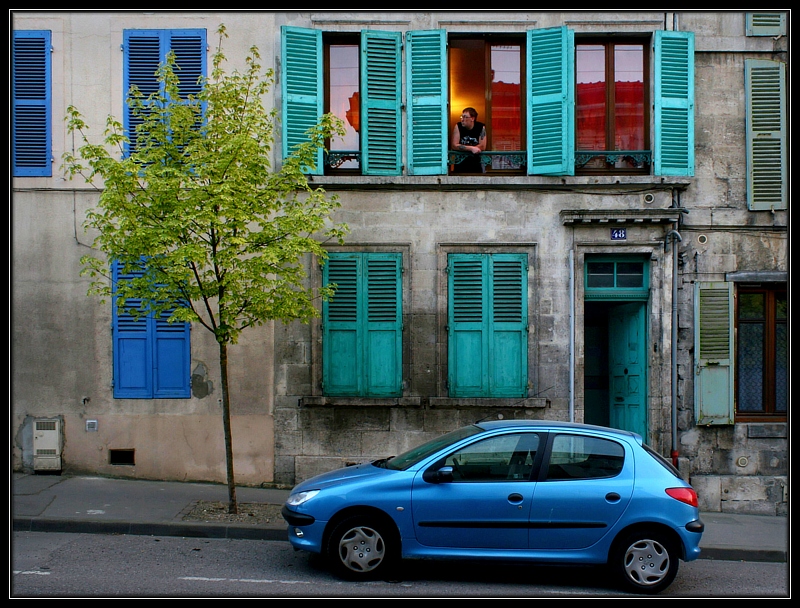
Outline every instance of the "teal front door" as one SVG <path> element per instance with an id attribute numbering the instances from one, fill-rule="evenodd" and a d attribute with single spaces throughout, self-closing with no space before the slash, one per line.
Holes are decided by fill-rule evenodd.
<path id="1" fill-rule="evenodd" d="M 646 302 L 633 302 L 611 307 L 609 311 L 609 415 L 610 427 L 633 431 L 647 438 L 645 336 L 645 318 Z"/>

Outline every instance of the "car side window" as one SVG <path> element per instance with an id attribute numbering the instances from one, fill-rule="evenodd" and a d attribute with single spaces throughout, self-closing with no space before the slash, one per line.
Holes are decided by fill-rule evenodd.
<path id="1" fill-rule="evenodd" d="M 621 472 L 624 462 L 624 448 L 618 443 L 604 439 L 579 435 L 565 434 L 559 434 L 554 439 L 547 471 L 547 481 L 614 477 Z"/>
<path id="2" fill-rule="evenodd" d="M 467 446 L 451 454 L 445 459 L 444 466 L 453 466 L 453 482 L 473 482 L 529 480 L 539 442 L 539 435 L 532 433 L 518 433 L 492 437 Z"/>

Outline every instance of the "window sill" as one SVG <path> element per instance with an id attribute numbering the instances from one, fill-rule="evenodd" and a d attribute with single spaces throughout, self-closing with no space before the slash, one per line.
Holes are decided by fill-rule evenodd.
<path id="1" fill-rule="evenodd" d="M 433 397 L 429 398 L 411 397 L 382 398 L 358 397 L 304 396 L 299 399 L 298 406 L 302 408 L 315 407 L 395 407 L 418 408 L 427 406 L 433 409 L 450 409 L 470 407 L 493 408 L 550 408 L 550 400 L 546 398 L 461 398 Z"/>
<path id="2" fill-rule="evenodd" d="M 525 176 L 480 174 L 451 176 L 447 175 L 414 176 L 312 175 L 308 176 L 310 186 L 320 186 L 329 191 L 342 190 L 435 190 L 439 191 L 448 190 L 480 189 L 495 190 L 568 190 L 576 188 L 590 188 L 615 190 L 636 190 L 642 188 L 670 190 L 674 188 L 685 189 L 693 182 L 692 178 L 669 176 L 637 175 L 549 176 Z"/>

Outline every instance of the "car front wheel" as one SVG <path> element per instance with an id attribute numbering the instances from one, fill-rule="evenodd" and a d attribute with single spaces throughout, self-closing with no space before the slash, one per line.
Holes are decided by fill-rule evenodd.
<path id="1" fill-rule="evenodd" d="M 636 593 L 656 594 L 667 588 L 673 581 L 677 574 L 679 563 L 678 552 L 673 542 L 665 535 L 656 531 L 640 531 L 624 537 L 615 547 L 610 564 L 623 588 Z"/>
<path id="2" fill-rule="evenodd" d="M 391 534 L 389 526 L 369 516 L 353 516 L 339 523 L 330 536 L 327 551 L 332 570 L 339 576 L 352 580 L 369 580 L 382 576 L 387 573 L 395 559 L 399 547 L 395 545 L 395 536 Z"/>

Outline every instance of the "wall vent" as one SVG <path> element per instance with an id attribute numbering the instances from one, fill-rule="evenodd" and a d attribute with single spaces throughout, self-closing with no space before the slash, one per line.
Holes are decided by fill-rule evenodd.
<path id="1" fill-rule="evenodd" d="M 34 457 L 34 471 L 60 471 L 62 467 L 61 454 L 61 419 L 34 419 L 34 426 L 33 447 Z"/>

